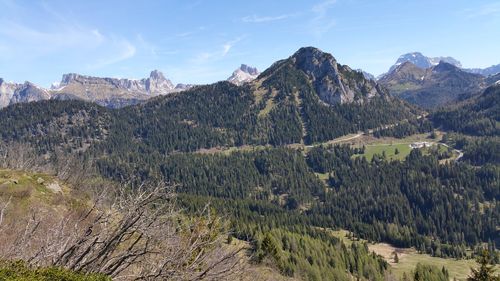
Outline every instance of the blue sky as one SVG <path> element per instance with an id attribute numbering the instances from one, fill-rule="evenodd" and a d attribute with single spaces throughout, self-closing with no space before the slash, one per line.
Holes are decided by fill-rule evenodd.
<path id="1" fill-rule="evenodd" d="M 89 0 L 84 1 L 50 0 L 42 1 L 0 0 L 0 76 L 6 80 L 20 82 L 28 80 L 47 87 L 64 73 L 73 72 L 98 76 L 139 78 L 146 77 L 152 69 L 159 69 L 175 83 L 208 83 L 227 78 L 242 62 L 263 70 L 279 59 L 286 58 L 302 46 L 314 46 L 333 54 L 340 63 L 376 74 L 386 71 L 401 54 L 417 50 L 429 56 L 452 56 L 461 61 L 464 67 L 484 67 L 500 63 L 500 1 L 464 0 L 325 0 L 307 1 L 278 0 L 254 1 L 198 0 L 161 1 Z"/>

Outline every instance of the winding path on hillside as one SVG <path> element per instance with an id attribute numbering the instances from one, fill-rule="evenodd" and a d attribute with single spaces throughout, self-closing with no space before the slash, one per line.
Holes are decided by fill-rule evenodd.
<path id="1" fill-rule="evenodd" d="M 453 148 L 448 145 L 444 143 L 438 143 L 440 144 L 448 148 L 449 148 L 453 149 L 457 154 L 458 152 L 458 156 L 454 159 L 455 162 L 459 161 L 459 159 L 463 157 L 464 154 L 463 151 Z"/>

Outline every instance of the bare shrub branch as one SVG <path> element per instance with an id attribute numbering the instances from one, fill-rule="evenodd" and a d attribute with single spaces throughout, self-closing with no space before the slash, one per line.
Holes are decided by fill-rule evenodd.
<path id="1" fill-rule="evenodd" d="M 80 272 L 104 273 L 118 280 L 222 280 L 240 272 L 242 267 L 240 252 L 242 248 L 230 249 L 224 242 L 225 225 L 220 218 L 213 216 L 208 205 L 196 216 L 186 216 L 176 208 L 175 195 L 170 188 L 163 185 L 151 186 L 143 185 L 133 190 L 109 188 L 102 188 L 99 192 L 95 192 L 87 208 L 75 210 L 58 219 L 51 214 L 33 210 L 32 215 L 23 222 L 16 220 L 8 225 L 0 225 L 0 236 L 5 237 L 0 245 L 0 259 L 22 259 L 34 266 L 59 266 Z"/>

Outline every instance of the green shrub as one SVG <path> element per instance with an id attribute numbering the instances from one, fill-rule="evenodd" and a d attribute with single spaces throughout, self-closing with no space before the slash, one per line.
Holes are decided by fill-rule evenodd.
<path id="1" fill-rule="evenodd" d="M 22 280 L 23 281 L 52 281 L 56 280 L 63 281 L 110 281 L 111 278 L 102 274 L 90 274 L 80 273 L 57 267 L 49 267 L 31 268 L 23 261 L 0 261 L 0 281 Z"/>

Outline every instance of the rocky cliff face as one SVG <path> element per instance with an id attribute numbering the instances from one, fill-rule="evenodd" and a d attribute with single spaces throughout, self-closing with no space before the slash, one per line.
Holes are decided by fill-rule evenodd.
<path id="1" fill-rule="evenodd" d="M 320 99 L 326 103 L 331 104 L 341 103 L 341 104 L 354 102 L 359 103 L 363 103 L 378 95 L 385 95 L 384 91 L 374 80 L 367 80 L 361 72 L 355 71 L 345 65 L 338 64 L 334 57 L 331 54 L 325 53 L 316 48 L 310 47 L 306 47 L 298 50 L 290 59 L 295 66 L 307 75 Z"/>
<path id="2" fill-rule="evenodd" d="M 116 92 L 127 91 L 129 92 L 147 95 L 156 95 L 167 94 L 176 90 L 171 81 L 165 78 L 161 72 L 157 70 L 153 70 L 148 78 L 144 78 L 139 80 L 129 79 L 105 78 L 95 77 L 76 74 L 77 73 L 64 74 L 58 89 L 55 89 L 55 93 L 61 91 L 67 86 L 73 85 L 79 85 L 85 87 L 86 91 L 89 91 L 89 88 L 98 88 L 100 87 L 110 89 L 114 88 Z"/>
<path id="3" fill-rule="evenodd" d="M 173 91 L 175 91 L 175 87 L 174 86 L 170 80 L 165 78 L 162 72 L 161 72 L 157 70 L 153 70 L 150 74 L 150 77 L 146 79 L 142 79 L 140 83 L 144 83 L 147 92 L 152 95 L 156 95 L 167 94 Z"/>
<path id="4" fill-rule="evenodd" d="M 25 102 L 31 102 L 43 100 L 50 99 L 51 95 L 47 90 L 39 87 L 30 82 L 26 82 L 20 86 L 16 89 L 12 98 L 10 104 Z"/>
<path id="5" fill-rule="evenodd" d="M 30 102 L 48 99 L 50 99 L 50 94 L 48 90 L 39 87 L 30 82 L 26 82 L 23 84 L 11 83 L 7 83 L 2 79 L 0 77 L 0 108 L 2 108 L 12 104 L 23 102 Z"/>
<path id="6" fill-rule="evenodd" d="M 158 70 L 153 70 L 148 77 L 139 80 L 131 79 L 103 78 L 70 73 L 63 75 L 60 83 L 55 83 L 50 90 L 39 87 L 29 82 L 23 84 L 11 83 L 7 83 L 0 79 L 0 108 L 16 103 L 36 101 L 50 99 L 77 99 L 94 102 L 107 107 L 116 108 L 139 103 L 152 97 L 182 91 L 190 88 L 194 85 L 179 84 L 176 86 Z"/>
<path id="7" fill-rule="evenodd" d="M 176 88 L 170 80 L 166 79 L 160 71 L 156 70 L 151 72 L 149 77 L 138 80 L 130 79 L 104 78 L 81 75 L 73 73 L 68 74 L 64 74 L 57 88 L 51 91 L 52 98 L 59 99 L 79 99 L 94 102 L 107 107 L 116 108 L 139 103 L 154 96 L 163 95 L 184 90 L 186 88 Z"/>
<path id="8" fill-rule="evenodd" d="M 18 84 L 10 83 L 5 82 L 4 80 L 0 78 L 0 109 L 9 105 L 13 95 L 14 95 L 14 92 L 18 86 Z"/>

